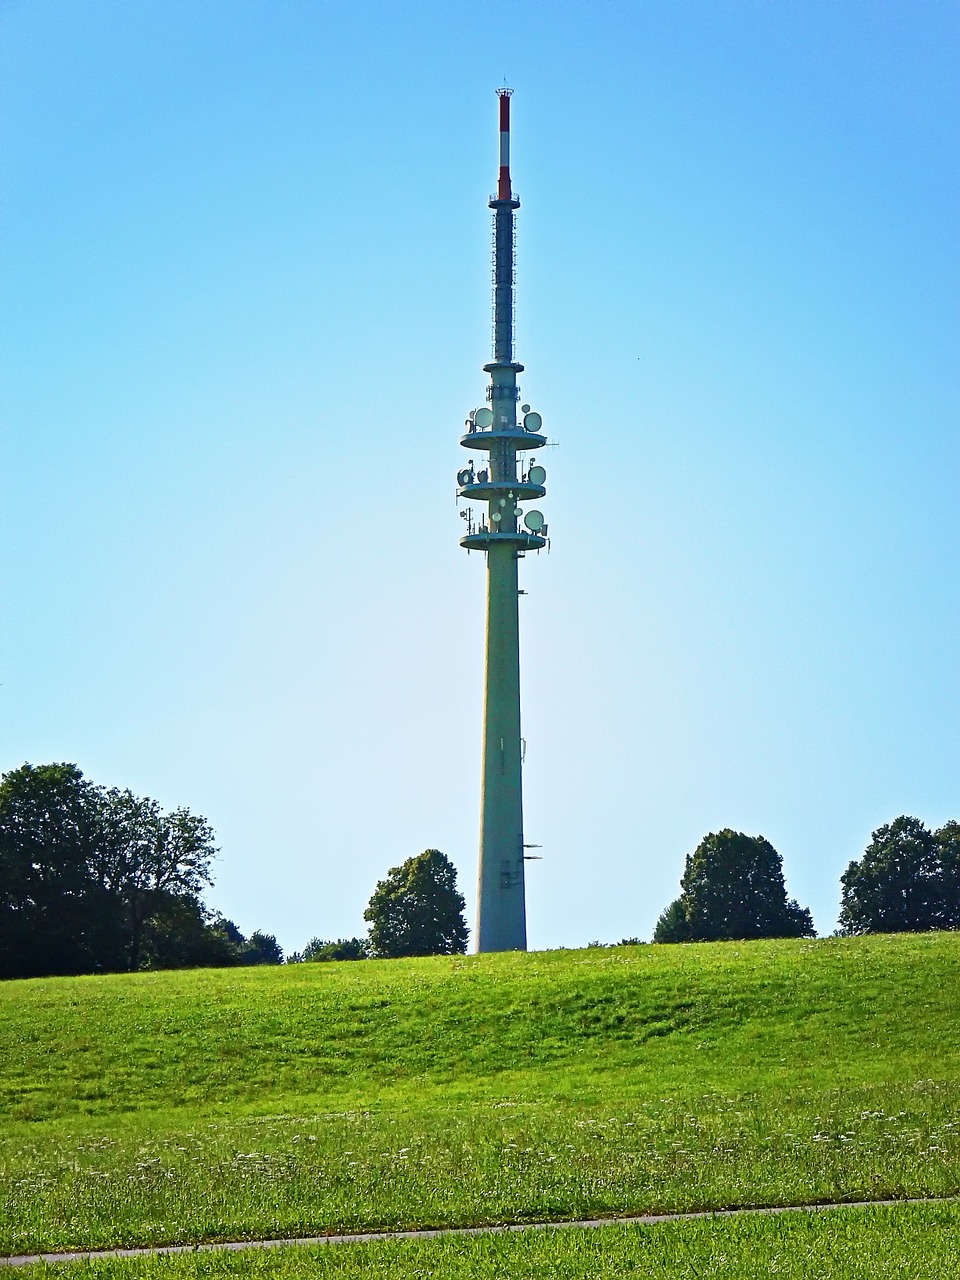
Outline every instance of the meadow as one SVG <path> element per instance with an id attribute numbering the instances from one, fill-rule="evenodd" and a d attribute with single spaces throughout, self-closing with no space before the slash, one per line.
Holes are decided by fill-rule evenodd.
<path id="1" fill-rule="evenodd" d="M 960 934 L 708 944 L 40 980 L 0 984 L 0 1254 L 388 1229 L 956 1194 L 960 1186 Z M 559 1250 L 596 1248 L 570 1232 L 408 1245 L 445 1252 L 441 1274 L 455 1276 L 457 1250 L 479 1250 L 471 1274 L 565 1275 Z M 362 1274 L 374 1246 L 336 1246 L 310 1274 Z M 213 1254 L 156 1261 L 173 1275 L 225 1274 L 237 1261 Z M 869 1211 L 848 1209 L 828 1227 L 800 1219 L 790 1230 L 871 1235 Z M 636 1260 L 660 1227 L 611 1235 L 625 1270 L 654 1264 Z M 933 1249 L 923 1214 L 955 1215 L 955 1206 L 897 1206 L 895 1211 Z M 754 1233 L 759 1249 L 776 1246 L 786 1218 L 715 1230 Z M 280 1250 L 254 1264 L 294 1277 L 306 1255 Z M 70 1274 L 112 1273 L 122 1262 L 77 1263 Z M 668 1227 L 692 1240 L 706 1227 L 678 1222 Z M 511 1272 L 498 1249 L 530 1254 Z M 404 1242 L 389 1242 L 376 1256 L 403 1258 Z"/>

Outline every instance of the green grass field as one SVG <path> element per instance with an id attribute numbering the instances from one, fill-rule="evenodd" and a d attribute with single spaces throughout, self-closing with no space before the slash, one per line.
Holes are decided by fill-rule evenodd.
<path id="1" fill-rule="evenodd" d="M 0 1253 L 322 1233 L 328 1231 L 506 1222 L 644 1212 L 950 1194 L 960 1191 L 960 934 L 598 950 L 0 983 L 0 1094 L 5 1120 L 0 1145 Z M 495 1275 L 497 1249 L 518 1249 L 528 1275 L 602 1274 L 537 1261 L 537 1249 L 561 1249 L 557 1243 L 469 1244 L 489 1254 Z M 209 1275 L 238 1264 L 222 1254 L 204 1260 L 157 1260 L 157 1267 L 209 1267 Z M 448 1241 L 419 1244 L 445 1253 L 440 1274 L 454 1276 L 458 1245 Z M 303 1261 L 277 1255 L 255 1266 L 288 1267 L 263 1274 L 297 1275 Z M 310 1274 L 365 1274 L 343 1270 L 349 1249 Z M 734 1227 L 725 1221 L 723 1231 L 774 1232 L 777 1227 Z M 849 1231 L 871 1233 L 852 1209 Z M 698 1224 L 668 1224 L 693 1240 Z M 919 1222 L 922 1210 L 903 1207 L 904 1221 Z M 638 1249 L 636 1231 L 616 1248 Z"/>
<path id="2" fill-rule="evenodd" d="M 952 1280 L 960 1275 L 960 1206 L 948 1204 L 832 1210 L 821 1214 L 791 1213 L 778 1217 L 734 1218 L 593 1230 L 568 1229 L 482 1237 L 275 1249 L 240 1253 L 213 1253 L 31 1266 L 11 1274 L 26 1280 L 57 1276 L 78 1280 L 199 1280 L 206 1277 L 258 1277 L 263 1280 L 343 1280 L 375 1276 L 383 1280 L 435 1277 L 453 1280 L 609 1280 L 636 1274 L 650 1280 L 754 1280 L 761 1275 L 775 1275 L 780 1280 L 877 1280 L 884 1277 L 918 1280 Z"/>

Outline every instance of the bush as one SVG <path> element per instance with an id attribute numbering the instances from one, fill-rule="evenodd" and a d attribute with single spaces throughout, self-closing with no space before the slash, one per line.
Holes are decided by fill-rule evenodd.
<path id="1" fill-rule="evenodd" d="M 318 938 L 312 938 L 302 953 L 302 960 L 306 962 L 318 962 L 362 960 L 370 957 L 369 945 L 366 939 L 354 937 L 347 939 L 338 939 L 334 941 L 325 941 Z"/>

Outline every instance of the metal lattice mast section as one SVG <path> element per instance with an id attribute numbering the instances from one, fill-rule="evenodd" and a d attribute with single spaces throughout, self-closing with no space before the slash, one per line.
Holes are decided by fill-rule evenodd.
<path id="1" fill-rule="evenodd" d="M 493 213 L 494 241 L 493 294 L 493 360 L 482 367 L 490 377 L 487 395 L 489 406 L 472 411 L 460 445 L 487 454 L 486 464 L 476 471 L 472 463 L 458 474 L 458 496 L 487 503 L 486 513 L 476 525 L 471 510 L 460 512 L 469 524 L 460 544 L 470 550 L 484 550 L 487 562 L 487 608 L 481 802 L 477 951 L 526 950 L 526 929 L 522 795 L 522 745 L 520 719 L 518 561 L 526 551 L 545 547 L 547 530 L 540 512 L 521 513 L 519 501 L 544 495 L 545 469 L 525 463 L 525 454 L 548 443 L 540 431 L 541 417 L 522 405 L 523 419 L 517 422 L 518 376 L 524 367 L 514 360 L 515 213 L 521 203 L 512 190 L 509 165 L 510 89 L 499 90 L 500 162 L 497 193 L 488 201 Z"/>

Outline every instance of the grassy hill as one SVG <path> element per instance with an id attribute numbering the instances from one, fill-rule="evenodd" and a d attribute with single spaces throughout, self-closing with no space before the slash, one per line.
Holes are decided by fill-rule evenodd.
<path id="1" fill-rule="evenodd" d="M 630 948 L 0 983 L 0 1253 L 405 1226 L 454 1224 L 954 1193 L 960 1189 L 960 934 Z"/>

